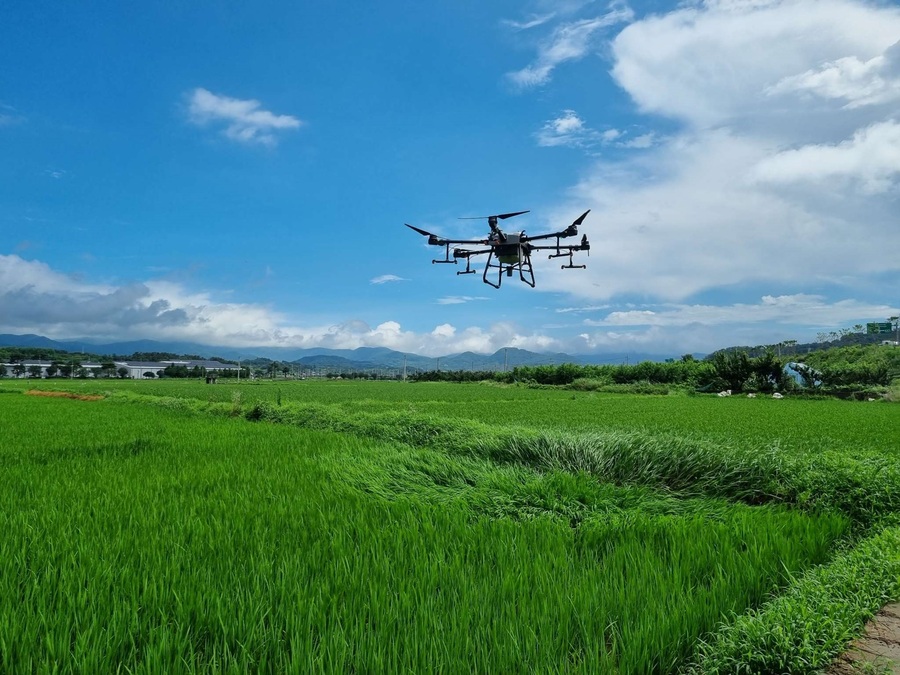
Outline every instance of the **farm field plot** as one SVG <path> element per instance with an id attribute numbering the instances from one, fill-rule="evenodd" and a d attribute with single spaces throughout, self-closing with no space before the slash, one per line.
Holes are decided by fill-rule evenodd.
<path id="1" fill-rule="evenodd" d="M 815 672 L 840 646 L 841 635 L 817 637 L 815 624 L 804 628 L 819 644 L 752 643 L 754 626 L 796 620 L 784 614 L 805 607 L 807 623 L 815 623 L 816 602 L 841 601 L 841 575 L 865 558 L 875 575 L 856 572 L 853 624 L 900 588 L 900 549 L 895 530 L 895 447 L 876 439 L 898 433 L 896 407 L 823 401 L 716 400 L 702 397 L 634 397 L 471 385 L 307 382 L 213 387 L 183 382 L 73 382 L 43 382 L 42 387 L 108 395 L 103 401 L 84 401 L 20 395 L 24 383 L 0 386 L 0 527 L 0 594 L 18 601 L 0 605 L 0 671 L 99 672 L 122 666 L 134 672 L 188 671 L 325 672 L 502 672 L 673 673 L 685 668 L 728 673 L 744 658 L 743 672 L 771 672 L 778 648 L 797 657 L 783 672 Z M 845 479 L 859 455 L 883 482 L 830 485 L 821 471 Z M 828 457 L 848 455 L 849 464 L 783 464 L 770 476 L 767 459 L 817 457 L 823 450 Z M 747 449 L 770 452 L 757 464 L 727 463 Z M 695 468 L 676 465 L 697 450 L 705 453 Z M 818 664 L 803 649 L 820 653 Z"/>
<path id="2" fill-rule="evenodd" d="M 706 438 L 727 443 L 760 444 L 777 443 L 790 451 L 844 449 L 854 453 L 900 454 L 900 415 L 895 405 L 861 406 L 854 402 L 832 400 L 715 398 L 707 396 L 643 396 L 581 392 L 567 390 L 446 383 L 405 383 L 386 381 L 261 381 L 237 384 L 232 381 L 210 387 L 201 382 L 169 380 L 143 382 L 108 380 L 56 380 L 27 383 L 23 381 L 2 384 L 25 388 L 62 388 L 91 393 L 125 391 L 230 403 L 237 392 L 244 404 L 257 400 L 287 403 L 341 405 L 347 409 L 376 412 L 400 409 L 440 416 L 475 420 L 494 425 L 579 430 L 604 429 L 643 430 Z"/>

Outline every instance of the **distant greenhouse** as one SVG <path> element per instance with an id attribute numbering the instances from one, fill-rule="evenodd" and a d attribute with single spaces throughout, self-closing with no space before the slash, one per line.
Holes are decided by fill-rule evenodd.
<path id="1" fill-rule="evenodd" d="M 98 362 L 81 362 L 67 358 L 62 360 L 54 361 L 39 359 L 27 359 L 13 363 L 1 363 L 0 374 L 5 369 L 4 377 L 22 379 L 42 379 L 54 377 L 97 378 L 108 377 L 126 379 L 147 379 L 165 376 L 168 368 L 170 374 L 174 369 L 181 376 L 192 376 L 201 377 L 208 373 L 220 373 L 230 370 L 237 370 L 237 365 L 208 360 L 187 360 L 181 359 L 158 361 L 143 361 L 121 360 Z"/>

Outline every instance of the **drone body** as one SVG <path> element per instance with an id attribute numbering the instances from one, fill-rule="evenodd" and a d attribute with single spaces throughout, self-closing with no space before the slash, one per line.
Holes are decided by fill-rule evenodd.
<path id="1" fill-rule="evenodd" d="M 524 230 L 517 233 L 504 233 L 498 226 L 498 221 L 528 213 L 524 211 L 487 216 L 490 232 L 484 240 L 455 240 L 442 238 L 434 234 L 407 224 L 409 228 L 427 237 L 429 245 L 445 246 L 445 259 L 433 259 L 431 263 L 447 263 L 458 264 L 459 259 L 466 259 L 466 270 L 458 271 L 457 275 L 477 273 L 470 266 L 472 257 L 488 255 L 483 274 L 483 282 L 499 289 L 501 285 L 504 271 L 509 278 L 517 270 L 521 281 L 533 288 L 535 284 L 531 256 L 532 251 L 541 250 L 550 251 L 549 259 L 567 256 L 569 260 L 567 265 L 562 265 L 562 269 L 584 269 L 587 265 L 573 265 L 572 258 L 575 251 L 590 251 L 590 245 L 585 234 L 579 244 L 562 244 L 561 239 L 576 236 L 580 225 L 590 211 L 589 209 L 563 231 L 532 236 L 526 235 Z M 488 248 L 454 248 L 451 260 L 450 253 L 450 244 L 484 246 Z M 537 245 L 530 243 L 539 240 L 555 239 L 555 244 Z M 496 284 L 487 277 L 492 268 L 497 270 Z"/>

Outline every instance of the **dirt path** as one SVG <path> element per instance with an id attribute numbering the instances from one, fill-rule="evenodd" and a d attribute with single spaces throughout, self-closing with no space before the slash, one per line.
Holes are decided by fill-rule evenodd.
<path id="1" fill-rule="evenodd" d="M 900 603 L 893 603 L 884 607 L 866 626 L 865 634 L 851 644 L 847 652 L 840 656 L 828 672 L 829 675 L 859 675 L 863 673 L 900 675 Z"/>

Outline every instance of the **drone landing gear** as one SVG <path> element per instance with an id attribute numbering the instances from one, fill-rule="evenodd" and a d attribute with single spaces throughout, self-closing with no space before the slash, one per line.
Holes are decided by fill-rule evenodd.
<path id="1" fill-rule="evenodd" d="M 560 269 L 586 269 L 586 265 L 573 265 L 573 251 L 569 250 L 567 253 L 550 254 L 547 258 L 552 259 L 562 257 L 568 257 L 569 261 L 567 265 L 562 265 Z"/>
<path id="2" fill-rule="evenodd" d="M 466 269 L 463 271 L 457 271 L 456 273 L 457 275 L 474 274 L 478 271 L 470 269 L 470 263 L 471 259 L 466 255 Z"/>
<path id="3" fill-rule="evenodd" d="M 458 264 L 458 262 L 455 258 L 450 260 L 449 249 L 449 244 L 446 244 L 445 249 L 445 259 L 441 260 L 440 259 L 432 260 L 432 264 Z"/>
<path id="4" fill-rule="evenodd" d="M 501 287 L 504 271 L 507 277 L 512 277 L 514 271 L 517 267 L 519 271 L 520 280 L 531 287 L 535 287 L 534 275 L 530 257 L 527 253 L 519 262 L 510 263 L 492 262 L 494 255 L 491 251 L 484 269 L 483 278 L 483 282 L 497 289 Z M 488 279 L 488 273 L 491 268 L 496 268 L 498 272 L 497 284 Z"/>

